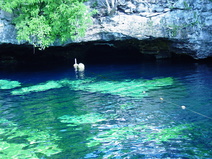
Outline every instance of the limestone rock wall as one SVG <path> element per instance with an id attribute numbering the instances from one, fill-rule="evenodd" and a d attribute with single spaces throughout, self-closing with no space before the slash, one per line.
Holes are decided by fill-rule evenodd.
<path id="1" fill-rule="evenodd" d="M 1 10 L 0 11 L 0 44 L 6 43 L 17 44 L 18 44 L 18 41 L 16 39 L 16 31 L 14 25 L 12 24 L 12 20 L 13 16 L 10 14 Z"/>
<path id="2" fill-rule="evenodd" d="M 110 15 L 104 17 L 102 13 L 93 20 L 95 21 L 94 26 L 91 27 L 87 33 L 87 36 L 82 39 L 83 41 L 92 40 L 103 40 L 107 41 L 114 40 L 122 40 L 131 38 L 135 38 L 141 40 L 152 38 L 163 38 L 168 39 L 173 42 L 169 48 L 172 52 L 183 54 L 188 54 L 198 59 L 204 58 L 212 56 L 212 1 L 208 0 L 130 0 L 132 1 L 124 0 L 116 0 L 115 12 Z M 96 2 L 103 5 L 100 5 L 102 9 L 100 13 L 105 9 L 106 15 L 111 13 L 107 13 L 108 5 L 102 4 L 102 0 L 98 0 L 94 2 Z"/>
<path id="3" fill-rule="evenodd" d="M 82 42 L 103 42 L 120 41 L 134 39 L 141 41 L 154 39 L 154 43 L 158 39 L 165 39 L 165 41 L 169 41 L 166 51 L 173 52 L 180 54 L 187 54 L 197 59 L 200 59 L 212 56 L 212 0 L 91 0 L 86 3 L 92 9 L 97 9 L 98 13 L 93 18 L 93 25 L 88 30 L 85 37 L 77 39 L 75 42 L 79 43 Z M 2 11 L 0 13 L 0 43 L 7 43 L 18 44 L 16 37 L 16 32 L 11 22 L 12 16 L 9 14 Z M 156 48 L 154 51 L 157 55 L 157 47 L 159 48 L 160 42 L 151 47 Z M 141 42 L 141 46 L 139 46 L 141 53 L 144 53 L 145 48 L 142 46 L 143 42 Z M 160 44 L 164 46 L 164 43 Z"/>

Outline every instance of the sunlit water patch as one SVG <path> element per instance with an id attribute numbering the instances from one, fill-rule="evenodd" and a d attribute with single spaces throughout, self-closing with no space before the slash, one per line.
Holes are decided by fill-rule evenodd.
<path id="1" fill-rule="evenodd" d="M 8 73 L 0 73 L 0 158 L 23 159 L 29 158 L 48 159 L 107 158 L 173 158 L 177 159 L 204 158 L 212 158 L 212 124 L 212 93 L 210 89 L 212 85 L 212 66 L 201 64 L 179 65 L 167 65 L 163 63 L 156 63 L 154 64 L 128 65 L 96 66 L 87 66 L 84 79 L 76 79 L 75 73 L 73 68 L 39 73 L 34 74 L 29 71 L 30 76 L 26 76 L 26 72 Z M 47 79 L 46 75 L 50 75 Z"/>

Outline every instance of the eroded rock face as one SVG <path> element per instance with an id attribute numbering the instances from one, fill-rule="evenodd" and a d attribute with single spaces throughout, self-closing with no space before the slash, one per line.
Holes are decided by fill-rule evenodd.
<path id="1" fill-rule="evenodd" d="M 157 57 L 163 56 L 158 54 L 161 50 L 156 48 L 166 48 L 165 52 L 174 52 L 178 54 L 187 54 L 197 59 L 200 59 L 212 56 L 212 0 L 130 0 L 118 0 L 114 1 L 110 0 L 92 0 L 86 3 L 89 7 L 98 9 L 98 14 L 94 16 L 93 20 L 94 24 L 89 28 L 85 37 L 77 39 L 75 42 L 92 42 L 99 41 L 103 42 L 120 41 L 135 39 L 140 41 L 153 40 L 152 46 L 148 48 L 154 52 Z M 0 19 L 0 43 L 8 43 L 17 44 L 15 28 L 11 23 L 11 16 L 1 10 Z M 143 42 L 141 42 L 139 48 L 141 53 L 145 53 L 146 48 L 142 46 Z M 156 39 L 163 39 L 161 44 L 161 41 Z"/>
<path id="2" fill-rule="evenodd" d="M 14 25 L 12 25 L 12 19 L 14 17 L 10 14 L 1 10 L 0 11 L 0 44 L 5 43 L 18 44 L 18 41 L 16 39 L 16 31 Z"/>
<path id="3" fill-rule="evenodd" d="M 188 54 L 198 59 L 204 58 L 212 56 L 212 2 L 208 0 L 140 0 L 135 0 L 131 1 L 117 2 L 117 9 L 116 13 L 112 16 L 101 16 L 95 19 L 95 25 L 88 30 L 87 36 L 81 40 L 85 41 L 89 39 L 94 40 L 103 40 L 107 41 L 125 39 L 130 37 L 138 39 L 143 40 L 151 38 L 163 38 L 168 39 L 172 42 L 169 48 L 169 51 L 182 54 Z M 93 35 L 91 39 L 91 35 Z"/>

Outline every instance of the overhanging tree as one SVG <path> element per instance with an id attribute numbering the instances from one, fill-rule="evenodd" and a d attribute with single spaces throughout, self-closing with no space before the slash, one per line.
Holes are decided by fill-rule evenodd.
<path id="1" fill-rule="evenodd" d="M 26 41 L 30 43 L 39 48 L 44 49 L 55 42 L 56 40 L 60 40 L 61 43 L 63 43 L 70 39 L 74 39 L 77 37 L 84 36 L 86 29 L 91 22 L 92 12 L 89 12 L 87 8 L 83 2 L 86 0 L 11 0 L 1 0 L 0 5 L 1 9 L 7 12 L 13 13 L 14 17 L 13 21 L 16 27 L 17 31 L 17 39 L 20 41 Z"/>

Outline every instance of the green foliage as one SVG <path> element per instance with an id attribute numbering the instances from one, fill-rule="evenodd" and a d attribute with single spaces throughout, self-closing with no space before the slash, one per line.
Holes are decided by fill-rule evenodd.
<path id="1" fill-rule="evenodd" d="M 170 28 L 171 35 L 172 37 L 176 37 L 178 32 L 180 28 L 180 26 L 174 25 L 168 25 L 169 30 Z"/>
<path id="2" fill-rule="evenodd" d="M 199 25 L 204 25 L 202 24 L 201 24 L 201 20 L 199 19 L 201 19 L 199 14 L 197 13 L 199 12 L 193 11 L 193 18 L 192 18 L 190 23 L 179 24 L 179 25 L 174 24 L 170 24 L 166 26 L 167 28 L 170 32 L 172 37 L 175 37 L 182 32 L 182 30 L 186 29 L 190 27 L 193 27 Z M 187 3 L 183 4 L 186 5 L 186 4 L 188 5 Z"/>
<path id="3" fill-rule="evenodd" d="M 193 8 L 191 7 L 190 7 L 188 3 L 185 1 L 183 3 L 185 8 L 183 9 L 187 10 L 191 10 Z"/>
<path id="4" fill-rule="evenodd" d="M 0 80 L 0 89 L 10 89 L 21 86 L 20 82 L 16 81 L 4 80 Z"/>
<path id="5" fill-rule="evenodd" d="M 14 21 L 17 31 L 17 39 L 20 41 L 24 40 L 32 43 L 35 47 L 39 47 L 43 49 L 54 43 L 58 38 L 62 44 L 63 43 L 70 39 L 74 39 L 85 34 L 86 29 L 91 22 L 91 16 L 93 13 L 88 11 L 87 7 L 83 4 L 83 0 L 12 0 L 14 1 L 8 0 L 1 0 L 0 9 L 1 9 L 14 14 L 15 18 L 14 17 Z"/>

